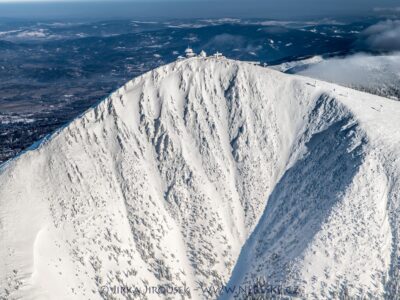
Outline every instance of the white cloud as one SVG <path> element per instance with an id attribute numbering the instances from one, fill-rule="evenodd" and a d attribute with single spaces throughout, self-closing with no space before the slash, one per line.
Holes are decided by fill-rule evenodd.
<path id="1" fill-rule="evenodd" d="M 377 7 L 373 9 L 376 12 L 391 13 L 396 12 L 400 12 L 400 6 L 398 7 Z"/>
<path id="2" fill-rule="evenodd" d="M 386 20 L 388 21 L 381 22 L 371 26 L 364 31 L 361 36 L 362 36 L 364 42 L 370 50 L 385 51 L 400 51 L 400 20 Z"/>
<path id="3" fill-rule="evenodd" d="M 298 74 L 307 76 L 363 90 L 383 96 L 391 96 L 395 98 L 400 97 L 400 51 L 389 55 L 380 55 L 358 54 L 341 58 L 335 58 L 327 59 L 315 64 L 311 64 L 299 71 Z"/>

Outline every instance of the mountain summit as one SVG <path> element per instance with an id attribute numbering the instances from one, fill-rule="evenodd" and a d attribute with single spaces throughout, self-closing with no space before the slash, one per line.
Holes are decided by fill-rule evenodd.
<path id="1" fill-rule="evenodd" d="M 320 81 L 281 73 L 247 63 L 221 59 L 196 57 L 166 65 L 131 81 L 68 125 L 32 147 L 22 155 L 0 167 L 0 298 L 11 299 L 166 299 L 245 298 L 246 294 L 282 292 L 301 299 L 335 299 L 343 295 L 381 298 L 399 294 L 400 162 L 400 103 Z M 256 291 L 251 289 L 262 280 L 269 289 Z"/>

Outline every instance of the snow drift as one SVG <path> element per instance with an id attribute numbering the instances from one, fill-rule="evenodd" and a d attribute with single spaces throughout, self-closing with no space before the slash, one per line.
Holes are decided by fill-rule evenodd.
<path id="1" fill-rule="evenodd" d="M 7 299 L 87 299 L 234 298 L 233 290 L 211 289 L 225 285 L 235 289 L 251 285 L 260 278 L 275 286 L 297 286 L 295 298 L 333 299 L 343 295 L 381 298 L 399 295 L 399 276 L 400 144 L 400 103 L 330 84 L 226 59 L 192 58 L 162 67 L 133 80 L 68 125 L 0 168 L 0 297 Z M 175 292 L 155 290 L 149 287 L 175 287 Z M 243 289 L 235 295 L 244 299 Z"/>

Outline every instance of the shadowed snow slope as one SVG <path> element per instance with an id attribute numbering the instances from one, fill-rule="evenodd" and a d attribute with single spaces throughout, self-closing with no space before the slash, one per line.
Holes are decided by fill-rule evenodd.
<path id="1" fill-rule="evenodd" d="M 400 103 L 326 83 L 286 74 L 244 63 L 222 59 L 192 58 L 159 68 L 128 83 L 98 105 L 24 154 L 2 166 L 0 172 L 0 299 L 88 299 L 233 298 L 232 294 L 208 289 L 225 284 L 235 288 L 251 285 L 255 279 L 264 278 L 272 285 L 297 286 L 297 298 L 336 299 L 341 295 L 381 297 L 399 295 L 399 275 L 400 147 Z M 184 288 L 180 293 L 164 295 L 149 292 L 143 288 L 167 285 Z M 125 293 L 114 287 L 138 287 Z"/>

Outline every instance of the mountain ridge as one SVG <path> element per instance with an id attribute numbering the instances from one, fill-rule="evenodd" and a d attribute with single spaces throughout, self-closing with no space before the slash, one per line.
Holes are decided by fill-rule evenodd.
<path id="1" fill-rule="evenodd" d="M 328 298 L 345 291 L 356 297 L 365 292 L 382 297 L 389 292 L 396 294 L 396 270 L 398 235 L 395 230 L 398 218 L 398 142 L 400 138 L 393 125 L 400 125 L 395 116 L 400 110 L 399 104 L 389 100 L 303 77 L 287 75 L 250 64 L 223 59 L 193 58 L 161 67 L 131 81 L 40 144 L 0 168 L 0 241 L 7 246 L 0 250 L 3 265 L 0 269 L 1 295 L 8 297 L 53 298 L 130 299 L 131 294 L 112 293 L 110 286 L 145 286 L 174 285 L 187 288 L 192 298 L 230 298 L 232 295 L 209 295 L 200 288 L 228 284 L 235 286 L 249 284 L 255 278 L 266 276 L 275 285 L 299 285 L 303 294 L 297 297 Z M 137 293 L 137 297 L 159 299 L 159 294 Z M 371 183 L 375 180 L 380 183 L 376 188 Z M 371 261 L 372 252 L 377 258 Z"/>

